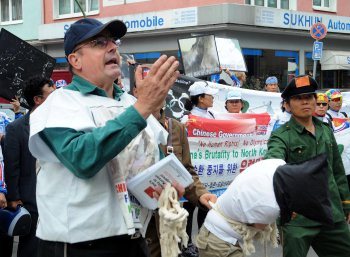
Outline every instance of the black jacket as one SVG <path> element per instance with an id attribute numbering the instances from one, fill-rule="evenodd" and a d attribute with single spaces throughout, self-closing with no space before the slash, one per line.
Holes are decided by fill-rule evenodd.
<path id="1" fill-rule="evenodd" d="M 29 112 L 27 114 L 7 125 L 3 151 L 4 161 L 5 181 L 7 185 L 7 201 L 21 200 L 28 211 L 33 212 L 37 212 L 36 197 L 36 160 L 30 152 L 28 147 L 29 133 Z"/>

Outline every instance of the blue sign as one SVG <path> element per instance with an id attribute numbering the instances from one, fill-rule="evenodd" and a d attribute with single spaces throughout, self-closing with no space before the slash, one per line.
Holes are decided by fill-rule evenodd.
<path id="1" fill-rule="evenodd" d="M 315 60 L 320 60 L 322 58 L 323 42 L 315 41 L 313 45 L 312 59 Z"/>

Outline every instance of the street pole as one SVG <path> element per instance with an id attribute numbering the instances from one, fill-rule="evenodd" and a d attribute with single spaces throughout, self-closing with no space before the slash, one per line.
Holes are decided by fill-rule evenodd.
<path id="1" fill-rule="evenodd" d="M 316 72 L 317 64 L 317 60 L 314 60 L 313 67 L 313 78 L 316 79 Z"/>

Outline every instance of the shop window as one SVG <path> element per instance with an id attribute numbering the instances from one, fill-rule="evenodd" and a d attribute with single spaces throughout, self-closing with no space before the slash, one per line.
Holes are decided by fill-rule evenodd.
<path id="1" fill-rule="evenodd" d="M 281 9 L 285 9 L 289 10 L 290 9 L 294 9 L 295 3 L 297 1 L 293 0 L 246 0 L 245 3 L 245 4 L 250 5 L 260 6 L 276 8 Z"/>
<path id="2" fill-rule="evenodd" d="M 313 9 L 316 10 L 327 11 L 332 12 L 336 12 L 337 6 L 337 1 L 335 0 L 313 0 Z"/>
<path id="3" fill-rule="evenodd" d="M 75 0 L 55 0 L 54 10 L 56 19 L 57 18 L 65 18 L 82 16 L 83 15 L 79 7 L 79 6 Z M 99 8 L 99 1 L 97 0 L 78 0 L 79 3 L 86 15 L 93 15 L 98 14 Z"/>
<path id="4" fill-rule="evenodd" d="M 0 23 L 3 25 L 8 24 L 19 23 L 23 21 L 22 10 L 22 0 L 0 0 L 0 8 L 1 12 L 0 13 L 1 21 Z"/>
<path id="5" fill-rule="evenodd" d="M 299 52 L 295 51 L 270 50 L 266 49 L 248 49 L 244 48 L 242 49 L 244 56 L 248 71 L 246 84 L 243 86 L 246 88 L 260 90 L 264 89 L 264 84 L 267 77 L 271 76 L 275 76 L 278 78 L 280 89 L 283 90 L 290 80 L 299 74 Z"/>

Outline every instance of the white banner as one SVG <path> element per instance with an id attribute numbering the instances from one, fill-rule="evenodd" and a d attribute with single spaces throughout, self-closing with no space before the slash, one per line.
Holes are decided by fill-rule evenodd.
<path id="1" fill-rule="evenodd" d="M 213 83 L 208 83 L 214 87 L 220 89 L 219 94 L 215 96 L 213 111 L 218 117 L 231 120 L 209 120 L 196 117 L 189 120 L 188 129 L 191 157 L 192 162 L 201 180 L 208 190 L 220 196 L 232 181 L 239 173 L 252 164 L 262 159 L 267 150 L 267 142 L 275 121 L 273 118 L 280 110 L 280 106 L 281 98 L 279 93 L 271 93 L 224 86 Z M 248 101 L 250 106 L 247 114 L 228 114 L 224 108 L 226 94 L 230 90 L 240 90 L 244 99 Z M 350 174 L 350 124 L 347 120 L 341 130 L 336 132 L 335 135 L 347 175 Z M 344 110 L 349 110 L 350 102 L 350 93 L 343 93 Z M 251 131 L 251 125 L 249 120 L 256 118 L 256 128 L 254 132 Z M 270 115 L 269 121 L 262 118 L 266 112 Z M 244 126 L 247 130 L 244 134 Z M 232 129 L 232 133 L 228 132 Z"/>

